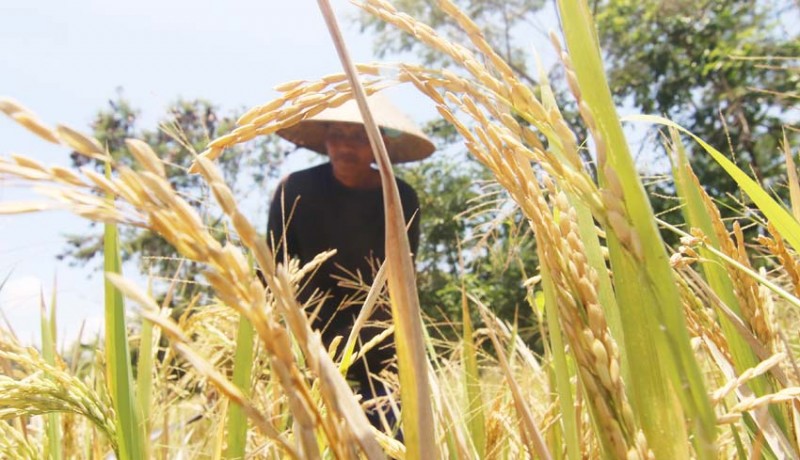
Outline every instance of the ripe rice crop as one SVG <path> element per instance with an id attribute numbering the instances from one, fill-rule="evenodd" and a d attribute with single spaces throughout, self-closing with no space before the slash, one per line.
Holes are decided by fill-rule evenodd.
<path id="1" fill-rule="evenodd" d="M 404 64 L 345 64 L 346 73 L 279 85 L 280 96 L 245 113 L 234 130 L 211 141 L 189 171 L 201 175 L 235 236 L 221 244 L 194 208 L 169 185 L 161 158 L 144 142 L 131 138 L 126 145 L 136 159 L 135 169 L 115 162 L 97 140 L 66 126 L 50 127 L 28 109 L 9 99 L 0 99 L 0 110 L 39 137 L 107 163 L 107 173 L 46 166 L 19 154 L 0 158 L 0 178 L 40 187 L 43 200 L 31 203 L 0 203 L 0 213 L 11 214 L 61 208 L 106 225 L 106 336 L 87 356 L 58 356 L 52 343 L 44 343 L 42 352 L 20 346 L 9 332 L 0 333 L 0 458 L 100 458 L 112 452 L 120 458 L 226 457 L 291 458 L 661 458 L 800 457 L 797 400 L 800 388 L 795 338 L 779 334 L 800 304 L 800 272 L 796 251 L 800 244 L 800 202 L 788 211 L 713 147 L 697 139 L 752 199 L 765 229 L 756 241 L 746 241 L 738 222 L 729 227 L 689 166 L 677 125 L 654 116 L 645 120 L 664 126 L 685 226 L 679 229 L 657 219 L 633 162 L 605 77 L 587 2 L 559 1 L 565 42 L 553 35 L 567 83 L 589 137 L 598 178 L 592 176 L 580 156 L 587 144 L 568 124 L 545 79 L 536 89 L 519 80 L 509 65 L 491 48 L 475 23 L 449 0 L 439 1 L 442 11 L 470 35 L 473 50 L 448 40 L 384 0 L 364 0 L 360 7 L 450 57 L 463 67 L 458 72 Z M 322 254 L 308 266 L 276 264 L 273 250 L 239 206 L 215 161 L 226 148 L 276 131 L 346 101 L 399 84 L 411 84 L 427 97 L 514 201 L 535 236 L 538 260 L 529 315 L 541 314 L 545 353 L 538 357 L 478 294 L 464 289 L 460 341 L 436 348 L 420 313 L 408 252 L 402 250 L 402 213 L 387 212 L 389 233 L 385 276 L 377 276 L 368 302 L 392 305 L 394 334 L 400 346 L 399 376 L 376 376 L 376 381 L 392 390 L 387 398 L 403 421 L 404 440 L 372 427 L 341 371 L 362 346 L 343 336 L 338 348 L 326 349 L 297 299 L 298 282 L 331 254 Z M 190 311 L 174 319 L 169 302 L 159 305 L 147 291 L 119 274 L 116 225 L 148 227 L 170 243 L 182 258 L 202 265 L 215 299 L 200 306 L 192 299 L 176 299 Z M 132 337 L 125 322 L 123 298 L 140 306 L 144 323 L 138 336 Z M 659 229 L 679 233 L 680 246 L 666 247 Z M 135 381 L 128 348 L 135 343 L 139 352 Z M 794 199 L 800 199 L 797 176 L 788 176 Z M 768 271 L 754 267 L 755 257 L 764 258 Z M 478 311 L 483 324 L 473 324 L 469 313 Z M 43 331 L 55 326 L 43 313 Z M 784 145 L 793 172 L 791 146 Z M 388 278 L 388 296 L 380 291 Z M 160 348 L 162 335 L 170 349 Z"/>

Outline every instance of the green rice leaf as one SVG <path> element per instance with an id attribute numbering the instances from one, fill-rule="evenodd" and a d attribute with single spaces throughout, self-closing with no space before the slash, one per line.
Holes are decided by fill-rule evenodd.
<path id="1" fill-rule="evenodd" d="M 249 396 L 250 390 L 250 383 L 254 353 L 254 329 L 251 323 L 244 317 L 240 315 L 237 337 L 234 367 L 233 384 L 240 388 L 245 396 Z M 223 458 L 230 459 L 240 459 L 245 458 L 248 426 L 246 415 L 241 407 L 235 403 L 228 405 L 227 447 Z"/>
<path id="2" fill-rule="evenodd" d="M 149 433 L 151 425 L 150 416 L 151 399 L 152 399 L 154 358 L 153 351 L 153 325 L 151 321 L 145 318 L 142 318 L 137 368 L 136 389 L 137 402 L 139 409 L 140 419 L 145 433 Z"/>
<path id="3" fill-rule="evenodd" d="M 551 357 L 554 369 L 556 387 L 561 415 L 561 422 L 568 458 L 572 460 L 580 460 L 580 441 L 578 433 L 579 424 L 574 406 L 573 391 L 571 381 L 573 374 L 570 370 L 568 363 L 568 357 L 565 347 L 558 318 L 558 310 L 554 288 L 549 271 L 543 266 L 541 273 L 544 296 L 545 316 L 547 323 L 548 336 L 550 343 Z"/>
<path id="4" fill-rule="evenodd" d="M 124 302 L 122 294 L 107 278 L 105 284 L 105 338 L 107 382 L 116 416 L 119 450 L 118 455 L 121 460 L 136 460 L 146 458 L 146 454 L 143 428 L 140 424 L 134 392 L 134 387 L 128 342 Z M 121 274 L 121 269 L 117 227 L 112 223 L 106 223 L 104 234 L 104 269 L 106 273 Z M 106 164 L 106 176 L 110 177 L 110 166 Z M 108 198 L 109 202 L 113 200 L 112 196 Z"/>
<path id="5" fill-rule="evenodd" d="M 462 284 L 462 301 L 463 335 L 462 341 L 463 351 L 464 380 L 467 398 L 467 408 L 465 412 L 468 418 L 467 423 L 471 439 L 480 459 L 486 456 L 486 440 L 484 406 L 481 392 L 480 375 L 477 360 L 477 353 L 473 335 L 473 328 L 465 288 Z"/>
<path id="6" fill-rule="evenodd" d="M 46 363 L 52 366 L 56 365 L 56 303 L 57 284 L 54 278 L 50 313 L 48 319 L 48 311 L 43 292 L 40 292 L 41 325 L 42 355 Z M 63 457 L 61 445 L 61 416 L 55 412 L 47 415 L 46 433 L 49 458 L 55 460 L 59 460 Z"/>
<path id="7" fill-rule="evenodd" d="M 754 180 L 715 148 L 684 128 L 670 120 L 662 117 L 649 115 L 640 115 L 625 118 L 631 120 L 648 122 L 674 128 L 690 136 L 710 154 L 737 183 L 774 226 L 784 239 L 789 242 L 796 251 L 800 251 L 800 224 L 781 204 L 777 202 Z"/>
<path id="8" fill-rule="evenodd" d="M 684 427 L 691 429 L 696 454 L 700 459 L 716 458 L 716 421 L 698 364 L 691 348 L 680 299 L 651 208 L 628 147 L 606 79 L 594 23 L 587 2 L 559 0 L 558 4 L 565 36 L 575 74 L 585 102 L 591 110 L 605 146 L 605 164 L 598 169 L 601 184 L 608 187 L 607 170 L 617 175 L 624 200 L 626 224 L 631 226 L 628 234 L 617 234 L 613 228 L 606 228 L 609 252 L 625 338 L 624 344 L 626 361 L 631 364 L 648 362 L 657 364 L 630 373 L 629 388 L 634 408 L 650 446 L 657 458 L 688 458 L 689 433 Z"/>
<path id="9" fill-rule="evenodd" d="M 675 128 L 670 128 L 670 137 L 673 150 L 672 160 L 673 164 L 673 174 L 678 195 L 681 199 L 681 209 L 686 221 L 690 227 L 697 228 L 703 232 L 711 246 L 719 249 L 720 243 L 708 212 L 705 207 L 699 186 L 689 164 L 684 146 Z M 702 264 L 703 273 L 709 285 L 718 297 L 735 313 L 741 317 L 741 308 L 731 280 L 723 264 L 723 260 L 705 247 L 700 247 L 701 258 L 707 261 Z M 749 345 L 741 336 L 725 315 L 720 315 L 720 323 L 734 359 L 736 370 L 742 372 L 757 365 L 759 360 Z M 760 377 L 752 381 L 753 390 L 759 397 L 771 391 L 766 378 Z"/>

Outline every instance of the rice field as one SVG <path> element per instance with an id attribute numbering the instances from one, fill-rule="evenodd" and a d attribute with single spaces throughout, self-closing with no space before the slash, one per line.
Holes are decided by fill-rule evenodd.
<path id="1" fill-rule="evenodd" d="M 662 125 L 684 223 L 676 228 L 655 216 L 635 165 L 606 81 L 590 9 L 585 2 L 557 2 L 565 30 L 550 36 L 589 139 L 580 139 L 566 121 L 545 77 L 536 88 L 522 82 L 485 40 L 476 24 L 448 0 L 439 5 L 469 35 L 476 52 L 451 41 L 382 0 L 365 0 L 360 8 L 449 56 L 463 67 L 457 72 L 406 64 L 351 64 L 346 57 L 346 44 L 336 40 L 336 18 L 328 19 L 343 62 L 344 73 L 279 85 L 280 97 L 251 109 L 238 120 L 236 129 L 211 141 L 186 174 L 199 174 L 226 217 L 232 235 L 222 244 L 194 208 L 169 185 L 162 160 L 142 141 L 130 138 L 125 144 L 138 163 L 132 168 L 115 162 L 96 139 L 64 125 L 53 126 L 11 98 L 0 98 L 0 111 L 43 140 L 106 163 L 105 176 L 89 168 L 48 167 L 20 154 L 0 157 L 0 178 L 43 191 L 41 202 L 0 204 L 0 214 L 40 212 L 59 207 L 105 225 L 106 320 L 103 340 L 90 347 L 55 350 L 53 302 L 42 302 L 42 349 L 22 347 L 8 330 L 0 329 L 0 458 L 340 458 L 635 459 L 800 458 L 798 340 L 792 333 L 800 304 L 800 186 L 793 161 L 795 146 L 783 145 L 793 203 L 781 204 L 717 149 L 666 119 L 642 116 L 636 121 Z M 346 101 L 399 84 L 415 86 L 459 133 L 465 145 L 512 198 L 535 235 L 539 267 L 530 267 L 531 315 L 541 315 L 544 352 L 538 355 L 475 293 L 462 289 L 463 317 L 453 321 L 461 339 L 436 347 L 421 312 L 397 194 L 386 184 L 387 260 L 361 310 L 368 311 L 377 303 L 390 304 L 398 349 L 397 374 L 375 376 L 401 425 L 375 429 L 343 376 L 349 363 L 372 344 L 354 344 L 355 332 L 327 350 L 297 300 L 298 282 L 329 254 L 305 266 L 276 264 L 273 249 L 243 212 L 215 162 L 225 149 L 271 133 Z M 213 288 L 214 300 L 178 299 L 158 303 L 147 289 L 120 275 L 117 227 L 127 224 L 152 229 L 183 257 L 204 266 L 203 279 Z M 752 201 L 746 224 L 760 227 L 756 241 L 745 240 L 740 221 L 726 222 L 695 176 L 687 159 L 685 138 L 701 144 Z M 125 313 L 133 304 L 141 313 L 141 327 L 130 328 Z M 579 153 L 589 148 L 598 177 L 591 176 Z M 661 237 L 664 230 L 678 234 L 681 244 L 669 248 Z M 384 179 L 392 178 L 388 157 L 377 157 Z M 171 314 L 175 304 L 189 307 L 179 316 Z"/>

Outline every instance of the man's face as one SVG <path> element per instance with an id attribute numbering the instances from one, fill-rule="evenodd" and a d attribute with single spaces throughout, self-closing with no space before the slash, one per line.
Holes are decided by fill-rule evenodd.
<path id="1" fill-rule="evenodd" d="M 367 167 L 373 162 L 374 158 L 364 126 L 359 124 L 350 124 L 339 123 L 332 124 L 328 127 L 325 145 L 331 161 L 335 167 Z"/>

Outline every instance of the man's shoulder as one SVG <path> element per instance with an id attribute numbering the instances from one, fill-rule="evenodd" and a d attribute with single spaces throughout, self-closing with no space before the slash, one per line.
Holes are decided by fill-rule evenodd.
<path id="1" fill-rule="evenodd" d="M 414 188 L 409 184 L 403 180 L 398 177 L 397 176 L 396 181 L 398 188 L 398 190 L 401 196 L 412 196 L 416 198 L 417 194 Z"/>

